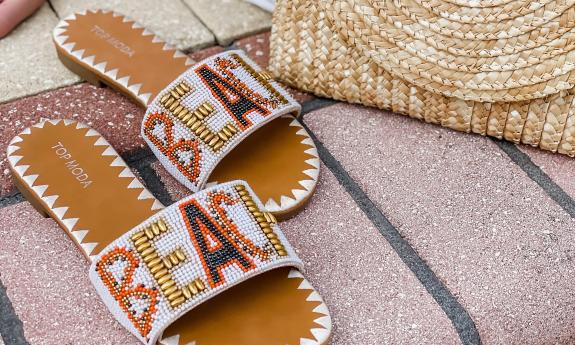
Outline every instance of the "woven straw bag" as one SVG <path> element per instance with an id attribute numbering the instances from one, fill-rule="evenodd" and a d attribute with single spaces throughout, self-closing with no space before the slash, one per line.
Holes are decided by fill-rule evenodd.
<path id="1" fill-rule="evenodd" d="M 275 77 L 291 85 L 321 96 L 382 108 L 461 131 L 472 132 L 523 143 L 575 157 L 575 0 L 299 0 L 278 0 L 276 7 L 272 32 L 270 68 Z"/>

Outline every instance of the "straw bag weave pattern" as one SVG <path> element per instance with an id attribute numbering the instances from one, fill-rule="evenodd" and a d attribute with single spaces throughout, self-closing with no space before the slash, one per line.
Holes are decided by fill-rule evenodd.
<path id="1" fill-rule="evenodd" d="M 464 132 L 471 132 L 523 143 L 575 157 L 575 0 L 279 0 L 276 6 L 272 31 L 270 69 L 276 78 L 298 88 L 326 97 L 382 108 Z"/>

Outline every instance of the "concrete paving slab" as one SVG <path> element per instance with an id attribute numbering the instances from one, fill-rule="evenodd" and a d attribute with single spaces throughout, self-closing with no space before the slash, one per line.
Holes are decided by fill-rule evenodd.
<path id="1" fill-rule="evenodd" d="M 8 103 L 0 104 L 0 129 L 1 137 L 7 139 L 0 142 L 0 196 L 5 195 L 13 191 L 14 187 L 9 176 L 8 163 L 6 157 L 6 150 L 9 140 L 24 129 L 44 119 L 64 118 L 73 119 L 84 123 L 102 133 L 118 152 L 122 153 L 144 147 L 144 143 L 139 134 L 144 111 L 126 97 L 108 88 L 98 88 L 85 83 L 60 89 Z"/>
<path id="2" fill-rule="evenodd" d="M 316 193 L 303 211 L 289 220 L 281 223 L 282 229 L 306 264 L 306 276 L 321 293 L 330 308 L 335 328 L 331 344 L 459 344 L 458 337 L 447 317 L 361 211 L 324 165 Z M 154 168 L 175 200 L 188 195 L 188 191 L 179 184 L 158 164 L 153 164 Z"/>
<path id="3" fill-rule="evenodd" d="M 428 125 L 406 117 L 356 106 L 336 105 L 305 115 L 305 121 L 327 148 L 412 245 L 469 312 L 479 330 L 483 344 L 573 344 L 575 340 L 575 287 L 572 279 L 575 269 L 572 263 L 575 256 L 575 222 L 533 181 L 490 140 Z"/>
<path id="4" fill-rule="evenodd" d="M 68 0 L 51 0 L 52 3 L 60 18 L 64 18 L 72 13 L 88 9 L 109 9 L 128 16 L 138 21 L 144 26 L 158 35 L 164 40 L 183 50 L 197 50 L 214 44 L 214 36 L 190 10 L 187 6 L 179 0 L 158 1 L 150 0 L 86 0 L 82 1 Z"/>
<path id="5" fill-rule="evenodd" d="M 242 0 L 183 0 L 211 31 L 215 36 L 218 43 L 225 47 L 235 40 L 252 34 L 267 30 L 271 27 L 271 14 L 257 7 Z"/>
<path id="6" fill-rule="evenodd" d="M 78 82 L 79 78 L 64 67 L 58 59 L 51 37 L 51 33 L 58 21 L 57 17 L 46 3 L 32 16 L 25 21 L 6 37 L 0 40 L 0 74 L 2 78 L 0 85 L 0 103 L 21 97 L 32 95 L 46 90 L 53 89 Z"/>

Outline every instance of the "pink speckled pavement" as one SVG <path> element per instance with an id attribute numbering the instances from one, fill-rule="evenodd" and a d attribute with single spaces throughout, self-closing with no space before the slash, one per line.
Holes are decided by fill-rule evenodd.
<path id="1" fill-rule="evenodd" d="M 472 137 L 441 128 L 431 129 L 423 123 L 404 117 L 391 114 L 384 116 L 378 111 L 346 105 L 336 105 L 307 115 L 305 121 L 318 138 L 396 227 L 473 316 L 482 339 L 487 344 L 522 344 L 551 343 L 569 344 L 575 340 L 575 297 L 571 277 L 575 276 L 575 266 L 569 264 L 575 252 L 575 221 L 490 140 Z M 363 157 L 353 153 L 359 151 L 365 152 Z"/>
<path id="2" fill-rule="evenodd" d="M 324 100 L 293 90 L 294 96 L 304 104 L 304 123 L 314 135 L 323 164 L 318 190 L 302 213 L 280 224 L 305 264 L 307 277 L 325 299 L 331 311 L 334 325 L 332 345 L 454 345 L 574 345 L 575 341 L 575 159 L 432 126 L 413 119 L 368 108 Z M 138 344 L 137 340 L 114 321 L 97 297 L 87 278 L 87 263 L 54 221 L 40 217 L 15 189 L 8 174 L 5 152 L 8 140 L 16 133 L 43 118 L 68 118 L 82 121 L 104 134 L 151 191 L 165 205 L 190 194 L 166 172 L 138 135 L 143 111 L 125 97 L 107 88 L 97 88 L 81 83 L 69 86 L 46 83 L 46 89 L 0 104 L 0 280 L 0 344 L 58 345 L 63 344 Z M 230 47 L 240 47 L 264 66 L 269 58 L 269 31 L 243 38 L 236 37 Z M 213 45 L 189 54 L 194 59 L 201 59 L 229 48 Z M 199 31 L 212 32 L 202 24 L 203 11 L 194 12 L 180 14 L 192 18 Z M 12 39 L 23 45 L 33 41 L 26 31 L 17 31 Z M 56 11 L 72 6 L 68 0 L 55 2 Z M 16 54 L 11 50 L 8 55 L 0 48 L 0 64 Z M 8 75 L 23 75 L 39 84 L 27 70 Z M 0 82 L 0 93 L 5 83 L 19 84 L 17 79 Z M 168 22 L 156 24 L 170 32 Z M 55 21 L 55 13 L 41 23 Z M 213 43 L 222 33 L 211 33 Z M 12 49 L 20 49 L 9 40 Z"/>

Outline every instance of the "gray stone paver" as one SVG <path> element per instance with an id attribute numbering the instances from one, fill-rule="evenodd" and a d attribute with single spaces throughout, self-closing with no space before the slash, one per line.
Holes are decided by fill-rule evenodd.
<path id="1" fill-rule="evenodd" d="M 58 59 L 51 37 L 51 32 L 59 20 L 47 4 L 41 7 L 39 11 L 23 23 L 7 36 L 0 40 L 0 75 L 2 79 L 0 86 L 0 103 L 38 93 L 43 91 L 60 87 L 78 82 L 79 78 L 64 67 Z"/>
<path id="2" fill-rule="evenodd" d="M 337 105 L 305 115 L 305 121 L 323 143 L 424 259 L 467 310 L 475 322 L 484 344 L 572 344 L 575 340 L 572 330 L 575 325 L 575 289 L 572 278 L 575 272 L 572 262 L 574 257 L 575 223 L 557 204 L 489 139 L 459 133 L 400 116 L 361 107 Z"/>
<path id="3" fill-rule="evenodd" d="M 87 9 L 108 9 L 124 14 L 133 18 L 168 42 L 184 50 L 191 49 L 196 50 L 214 44 L 214 37 L 210 32 L 192 12 L 186 5 L 179 0 L 166 0 L 162 1 L 148 0 L 86 0 L 82 1 L 72 0 L 53 0 L 51 2 L 61 19 L 70 14 Z"/>
<path id="4" fill-rule="evenodd" d="M 225 46 L 229 44 L 234 40 L 255 33 L 271 28 L 271 14 L 243 0 L 184 0 L 202 21 L 214 34 L 219 44 Z"/>

